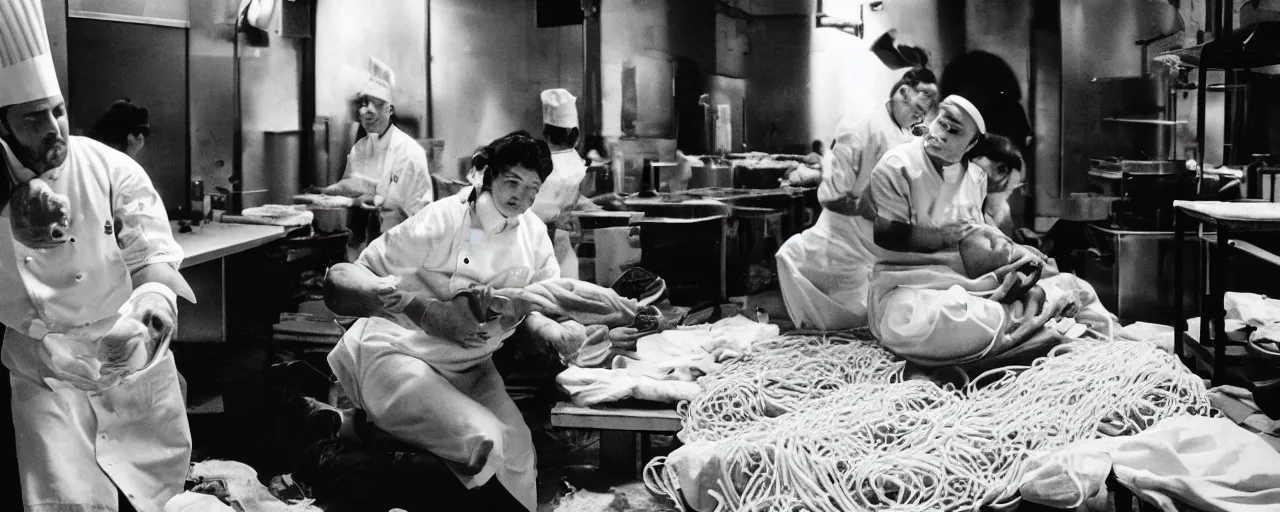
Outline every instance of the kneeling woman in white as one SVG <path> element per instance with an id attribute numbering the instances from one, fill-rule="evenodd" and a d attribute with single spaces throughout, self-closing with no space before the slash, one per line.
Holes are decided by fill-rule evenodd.
<path id="1" fill-rule="evenodd" d="M 376 426 L 405 442 L 443 458 L 467 488 L 479 487 L 494 478 L 529 511 L 536 508 L 536 465 L 530 433 L 490 358 L 522 317 L 520 289 L 540 280 L 560 277 L 545 225 L 529 209 L 552 166 L 548 145 L 521 134 L 511 134 L 482 149 L 486 161 L 481 188 L 467 188 L 452 197 L 439 199 L 371 243 L 354 264 L 340 264 L 329 271 L 326 296 L 335 312 L 371 317 L 357 321 L 327 358 L 343 388 Z"/>

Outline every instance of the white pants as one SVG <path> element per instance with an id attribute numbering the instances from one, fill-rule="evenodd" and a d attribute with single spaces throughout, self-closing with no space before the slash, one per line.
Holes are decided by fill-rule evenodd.
<path id="1" fill-rule="evenodd" d="M 191 444 L 189 428 L 172 355 L 167 352 L 150 366 L 104 392 L 89 393 L 51 379 L 39 382 L 17 373 L 11 374 L 13 418 L 25 510 L 33 512 L 118 511 L 119 488 L 139 512 L 161 512 L 169 499 L 182 492 L 189 468 Z"/>
<path id="2" fill-rule="evenodd" d="M 869 273 L 874 262 L 871 256 L 851 245 L 849 241 L 839 239 L 816 226 L 789 238 L 776 253 L 780 289 L 789 315 L 797 328 L 825 330 L 848 329 L 867 325 L 867 297 Z"/>
<path id="3" fill-rule="evenodd" d="M 365 328 L 362 321 L 352 328 L 328 357 L 332 369 L 356 406 L 364 410 L 376 426 L 400 440 L 452 462 L 451 467 L 466 463 L 477 446 L 488 439 L 494 446 L 482 470 L 473 476 L 456 475 L 469 488 L 479 487 L 495 476 L 513 497 L 531 511 L 537 510 L 536 460 L 530 432 L 520 412 L 507 393 L 502 379 L 488 356 L 459 371 L 438 368 L 421 359 L 398 351 L 393 344 L 379 339 L 388 332 Z"/>

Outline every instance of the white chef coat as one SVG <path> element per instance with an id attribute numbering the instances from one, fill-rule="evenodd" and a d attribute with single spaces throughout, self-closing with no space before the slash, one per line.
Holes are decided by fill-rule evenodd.
<path id="1" fill-rule="evenodd" d="M 902 253 L 881 248 L 874 241 L 874 221 L 862 216 L 843 215 L 824 209 L 813 227 L 787 240 L 777 253 L 780 286 L 789 315 L 797 326 L 826 330 L 847 329 L 866 325 L 867 284 L 872 265 L 883 258 L 901 263 L 939 264 L 963 271 L 956 251 L 932 253 Z M 892 148 L 883 155 L 870 174 L 861 201 L 875 205 L 869 209 L 888 219 L 912 225 L 939 225 L 958 220 L 983 221 L 981 206 L 985 196 L 986 176 L 981 167 L 970 163 L 963 171 L 960 163 L 945 169 L 943 175 L 934 170 L 924 151 L 922 139 L 916 138 Z"/>
<path id="2" fill-rule="evenodd" d="M 553 224 L 575 205 L 580 195 L 580 188 L 587 171 L 586 164 L 574 149 L 552 152 L 553 171 L 544 182 L 531 209 L 544 223 Z M 570 240 L 569 232 L 562 230 L 555 230 L 553 245 L 556 257 L 563 277 L 578 279 L 578 261 Z"/>
<path id="3" fill-rule="evenodd" d="M 551 156 L 554 167 L 552 172 L 543 183 L 531 209 L 536 216 L 545 223 L 555 222 L 566 210 L 572 208 L 580 194 L 580 187 L 587 171 L 587 167 L 581 157 L 572 149 L 553 152 Z"/>
<path id="4" fill-rule="evenodd" d="M 375 318 L 358 320 L 329 355 L 330 366 L 356 406 L 366 411 L 377 426 L 401 440 L 456 464 L 466 462 L 477 444 L 487 439 L 495 444 L 483 470 L 472 476 L 454 472 L 468 488 L 480 487 L 493 476 L 530 511 L 536 509 L 536 463 L 530 433 L 490 359 L 510 330 L 473 345 L 425 334 L 400 314 L 395 319 Z M 471 188 L 436 202 L 370 244 L 356 262 L 381 277 L 397 276 L 402 279 L 400 288 L 445 300 L 470 287 L 482 285 L 498 288 L 524 287 L 535 282 L 560 277 L 545 226 L 530 210 L 513 219 L 503 218 L 485 193 L 472 202 Z"/>
<path id="5" fill-rule="evenodd" d="M 383 197 L 380 214 L 383 233 L 410 217 L 434 200 L 426 152 L 414 139 L 393 125 L 382 135 L 370 133 L 354 144 L 348 156 L 347 167 L 344 179 L 352 183 L 362 193 Z"/>
<path id="6" fill-rule="evenodd" d="M 818 191 L 818 200 L 824 205 L 841 200 L 853 204 L 863 194 L 870 180 L 871 171 L 885 152 L 894 147 L 907 142 L 913 138 L 908 127 L 899 127 L 884 105 L 870 108 L 856 117 L 842 119 L 837 128 L 837 133 L 822 169 L 822 179 Z"/>
<path id="7" fill-rule="evenodd" d="M 48 362 L 47 343 L 94 344 L 117 321 L 117 312 L 132 293 L 131 272 L 152 264 L 178 265 L 184 254 L 173 238 L 164 206 L 143 169 L 128 156 L 86 137 L 69 137 L 65 164 L 41 175 L 54 192 L 68 197 L 71 207 L 70 242 L 52 249 L 33 250 L 16 241 L 10 229 L 9 206 L 0 211 L 0 289 L 0 319 L 7 328 L 0 359 L 11 372 L 13 415 L 26 510 L 116 510 L 118 487 L 139 511 L 160 511 L 170 497 L 182 492 L 190 455 L 191 439 L 175 368 L 166 344 L 147 367 L 109 390 L 87 392 L 57 378 Z M 36 176 L 19 164 L 7 147 L 0 143 L 11 173 L 20 183 Z M 65 335 L 45 338 L 49 332 Z"/>

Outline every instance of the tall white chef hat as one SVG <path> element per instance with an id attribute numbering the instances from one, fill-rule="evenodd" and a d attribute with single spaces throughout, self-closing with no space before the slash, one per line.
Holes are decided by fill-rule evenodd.
<path id="1" fill-rule="evenodd" d="M 0 47 L 0 107 L 20 104 L 61 94 L 50 49 L 41 0 L 0 0 Z"/>
<path id="2" fill-rule="evenodd" d="M 965 98 L 957 95 L 950 95 L 943 99 L 942 103 L 950 103 L 955 105 L 968 114 L 975 123 L 980 134 L 986 134 L 987 132 L 984 119 L 979 110 L 974 104 Z"/>
<path id="3" fill-rule="evenodd" d="M 394 73 L 388 65 L 376 58 L 371 56 L 369 59 L 369 70 L 370 78 L 360 91 L 358 95 L 367 96 L 385 101 L 389 103 L 393 103 L 393 98 L 392 91 L 395 85 L 395 77 Z"/>
<path id="4" fill-rule="evenodd" d="M 550 89 L 542 91 L 541 96 L 543 107 L 543 116 L 544 124 L 565 128 L 577 128 L 579 124 L 576 106 L 576 98 L 564 89 Z"/>

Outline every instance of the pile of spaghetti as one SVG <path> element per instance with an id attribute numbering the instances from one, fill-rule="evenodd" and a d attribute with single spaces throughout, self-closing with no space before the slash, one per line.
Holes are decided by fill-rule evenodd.
<path id="1" fill-rule="evenodd" d="M 1203 382 L 1170 355 L 1146 343 L 1076 341 L 1062 345 L 1030 367 L 1008 368 L 980 376 L 964 389 L 941 387 L 926 381 L 901 381 L 900 363 L 869 342 L 803 338 L 774 340 L 753 358 L 732 364 L 709 381 L 704 396 L 685 407 L 682 441 L 703 447 L 711 454 L 696 476 L 703 488 L 683 491 L 709 495 L 717 512 L 804 510 L 816 512 L 970 510 L 1016 504 L 1023 464 L 1034 451 L 1059 449 L 1075 441 L 1105 435 L 1134 435 L 1168 416 L 1210 414 Z M 680 500 L 677 471 L 659 457 L 645 469 L 650 490 Z"/>

